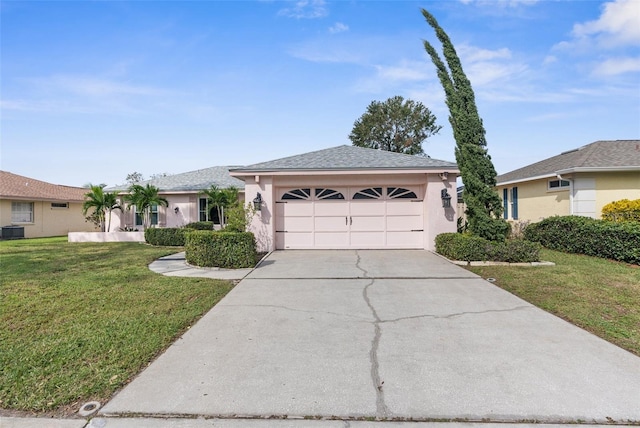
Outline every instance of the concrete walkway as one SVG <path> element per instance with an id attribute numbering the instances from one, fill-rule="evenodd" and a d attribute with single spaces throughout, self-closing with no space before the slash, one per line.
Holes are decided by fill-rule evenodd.
<path id="1" fill-rule="evenodd" d="M 235 280 L 240 280 L 249 274 L 254 268 L 238 269 L 224 269 L 215 267 L 209 268 L 196 267 L 186 264 L 185 251 L 168 256 L 163 257 L 153 262 L 149 265 L 149 269 L 154 272 L 168 276 L 193 277 L 201 277 L 214 279 Z"/>
<path id="2" fill-rule="evenodd" d="M 370 426 L 375 419 L 388 420 L 387 427 L 405 421 L 455 421 L 575 423 L 640 422 L 640 358 L 633 355 L 527 303 L 431 253 L 420 251 L 290 251 L 273 253 L 214 308 L 100 411 L 92 426 L 120 427 L 139 426 L 317 426 Z M 325 422 L 307 419 L 340 419 Z"/>

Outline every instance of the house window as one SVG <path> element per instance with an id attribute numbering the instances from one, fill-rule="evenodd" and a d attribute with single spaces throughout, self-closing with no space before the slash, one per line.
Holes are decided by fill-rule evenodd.
<path id="1" fill-rule="evenodd" d="M 215 224 L 221 224 L 220 221 L 218 212 L 217 207 L 210 206 L 207 198 L 199 198 L 199 221 L 211 221 Z"/>
<path id="2" fill-rule="evenodd" d="M 284 193 L 281 199 L 284 200 L 307 200 L 311 199 L 311 188 L 298 188 L 300 189 L 295 189 L 288 191 Z"/>
<path id="3" fill-rule="evenodd" d="M 320 188 L 316 188 L 315 191 L 315 195 L 316 199 L 321 200 L 325 200 L 330 199 L 334 200 L 338 199 L 339 200 L 343 200 L 345 199 L 343 194 L 335 190 L 331 189 Z"/>
<path id="4" fill-rule="evenodd" d="M 382 199 L 382 187 L 375 187 L 373 188 L 368 188 L 360 190 L 354 193 L 353 198 L 354 200 L 361 199 Z"/>
<path id="5" fill-rule="evenodd" d="M 503 190 L 503 198 L 502 196 L 503 202 L 503 219 L 507 220 L 508 219 L 509 209 L 509 202 L 508 198 L 509 192 L 507 188 L 506 188 L 504 189 Z"/>
<path id="6" fill-rule="evenodd" d="M 51 203 L 51 208 L 54 209 L 68 209 L 68 203 Z"/>
<path id="7" fill-rule="evenodd" d="M 34 223 L 34 206 L 33 202 L 12 202 L 11 209 L 11 219 L 12 223 Z"/>
<path id="8" fill-rule="evenodd" d="M 565 188 L 569 188 L 570 186 L 570 181 L 566 180 L 562 180 L 558 179 L 559 180 L 550 180 L 548 183 L 548 190 L 559 190 Z"/>
<path id="9" fill-rule="evenodd" d="M 387 197 L 390 199 L 418 199 L 415 193 L 407 189 L 403 188 L 387 187 Z"/>
<path id="10" fill-rule="evenodd" d="M 155 205 L 151 205 L 150 210 L 150 225 L 157 225 L 158 223 L 158 205 L 153 204 Z M 135 218 L 135 225 L 138 226 L 142 226 L 143 224 L 143 213 L 139 213 L 135 207 L 134 206 Z"/>
<path id="11" fill-rule="evenodd" d="M 511 190 L 511 217 L 514 221 L 518 219 L 518 188 L 514 186 Z"/>

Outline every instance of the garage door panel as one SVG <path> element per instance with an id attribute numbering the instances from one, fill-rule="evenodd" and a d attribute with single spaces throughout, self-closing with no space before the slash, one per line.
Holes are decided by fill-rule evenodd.
<path id="1" fill-rule="evenodd" d="M 280 203 L 276 204 L 276 210 L 277 214 L 288 216 L 313 216 L 313 207 L 311 203 L 299 202 L 290 202 L 288 203 Z"/>
<path id="2" fill-rule="evenodd" d="M 349 248 L 349 234 L 345 232 L 316 232 L 314 235 L 314 248 Z"/>
<path id="3" fill-rule="evenodd" d="M 353 216 L 385 216 L 385 201 L 367 200 L 363 201 L 353 202 L 350 203 L 350 214 Z"/>
<path id="4" fill-rule="evenodd" d="M 421 202 L 401 201 L 388 201 L 387 206 L 386 215 L 421 215 L 423 210 L 423 205 Z"/>
<path id="5" fill-rule="evenodd" d="M 386 227 L 388 231 L 403 231 L 422 230 L 424 226 L 423 224 L 422 217 L 418 216 L 386 216 Z"/>
<path id="6" fill-rule="evenodd" d="M 391 231 L 387 232 L 387 236 L 386 247 L 391 248 L 423 248 L 423 232 L 406 232 L 408 231 L 401 232 Z"/>
<path id="7" fill-rule="evenodd" d="M 352 231 L 351 234 L 351 247 L 360 248 L 385 248 L 385 232 L 369 232 L 371 231 L 366 232 Z"/>
<path id="8" fill-rule="evenodd" d="M 290 232 L 285 233 L 283 232 L 276 232 L 276 249 L 301 248 L 313 248 L 313 233 L 309 232 L 300 232 L 302 233 Z"/>
<path id="9" fill-rule="evenodd" d="M 314 202 L 314 212 L 315 216 L 340 216 L 344 217 L 349 215 L 349 207 L 347 202 L 341 201 L 336 202 L 332 201 L 320 201 L 318 202 Z"/>
<path id="10" fill-rule="evenodd" d="M 282 221 L 281 227 L 277 227 L 276 230 L 291 232 L 313 232 L 313 221 L 311 217 L 285 217 Z"/>
<path id="11" fill-rule="evenodd" d="M 313 221 L 314 229 L 317 232 L 341 232 L 345 233 L 348 231 L 347 216 L 331 217 L 320 217 L 316 216 Z"/>
<path id="12" fill-rule="evenodd" d="M 358 216 L 351 216 L 350 230 L 355 232 L 358 231 L 363 232 L 361 231 L 383 232 L 385 229 L 385 221 L 383 216 L 372 217 Z"/>

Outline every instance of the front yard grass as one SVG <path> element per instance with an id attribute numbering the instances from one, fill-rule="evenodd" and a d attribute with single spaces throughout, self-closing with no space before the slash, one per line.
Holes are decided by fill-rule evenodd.
<path id="1" fill-rule="evenodd" d="M 153 247 L 136 243 L 68 243 L 66 237 L 0 242 L 0 408 L 54 414 L 72 414 L 82 403 L 95 400 L 103 403 L 222 298 L 233 286 L 232 282 L 198 278 L 168 277 L 151 272 L 147 264 L 158 258 L 182 250 L 174 247 Z"/>
<path id="2" fill-rule="evenodd" d="M 496 278 L 495 284 L 529 302 L 635 354 L 640 356 L 640 266 L 627 264 L 588 256 L 564 253 L 545 249 L 541 253 L 542 260 L 556 262 L 556 267 L 512 267 L 498 266 L 468 267 L 468 269 L 485 278 Z"/>

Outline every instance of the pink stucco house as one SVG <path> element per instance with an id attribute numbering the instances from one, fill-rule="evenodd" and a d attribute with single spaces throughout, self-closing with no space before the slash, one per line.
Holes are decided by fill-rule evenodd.
<path id="1" fill-rule="evenodd" d="M 244 182 L 245 200 L 260 202 L 260 208 L 254 217 L 251 226 L 261 250 L 300 249 L 434 249 L 434 240 L 437 234 L 456 231 L 456 215 L 455 210 L 456 180 L 459 170 L 455 163 L 422 157 L 345 145 L 237 168 L 230 168 L 230 175 Z M 453 196 L 453 203 L 445 203 L 443 199 Z"/>

